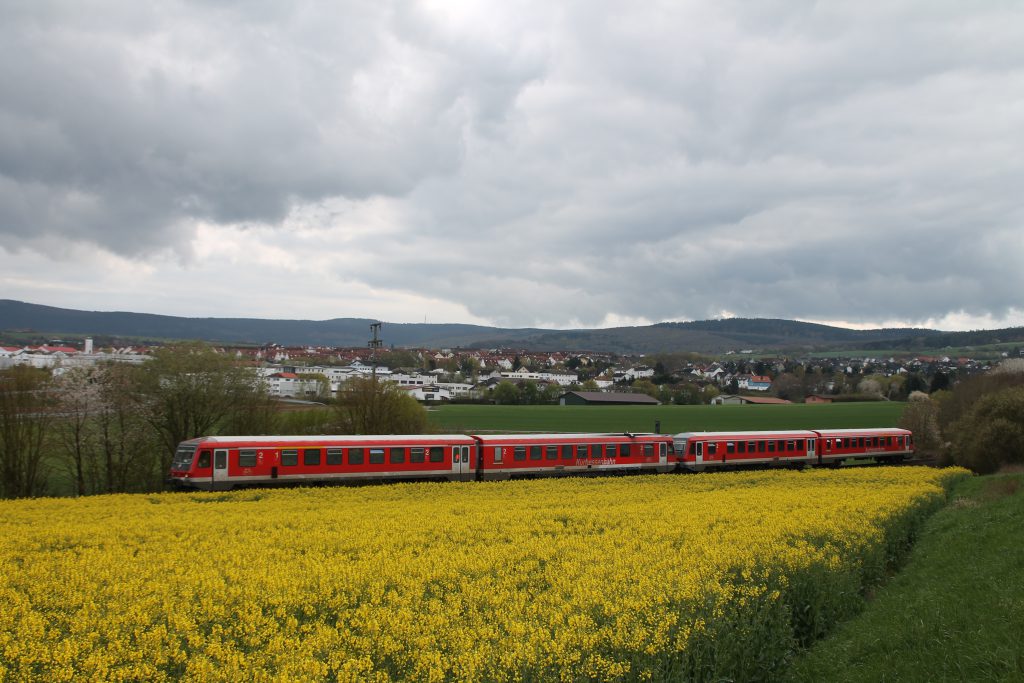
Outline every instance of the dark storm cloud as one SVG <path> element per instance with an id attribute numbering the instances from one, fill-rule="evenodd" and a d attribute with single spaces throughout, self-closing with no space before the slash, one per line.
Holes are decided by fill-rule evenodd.
<path id="1" fill-rule="evenodd" d="M 470 314 L 505 324 L 599 324 L 604 320 L 704 318 L 724 313 L 853 321 L 922 321 L 962 311 L 999 319 L 1020 311 L 1024 234 L 1019 189 L 1024 183 L 1024 43 L 1018 34 L 1024 15 L 1021 5 L 905 2 L 879 4 L 787 2 L 764 3 L 694 2 L 631 5 L 618 3 L 310 3 L 190 2 L 78 4 L 31 2 L 5 9 L 0 31 L 0 229 L 7 247 L 32 247 L 43 236 L 98 244 L 121 254 L 140 255 L 167 246 L 187 254 L 195 221 L 276 227 L 274 246 L 308 259 L 336 253 L 336 275 L 379 289 L 463 304 Z M 333 198 L 384 200 L 389 213 L 355 243 L 337 239 L 343 217 L 295 218 Z"/>

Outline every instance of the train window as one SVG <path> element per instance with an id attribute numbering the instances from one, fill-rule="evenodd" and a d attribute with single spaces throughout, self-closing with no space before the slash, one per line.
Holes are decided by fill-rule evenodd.
<path id="1" fill-rule="evenodd" d="M 281 466 L 297 466 L 298 462 L 298 450 L 293 449 L 281 450 Z"/>
<path id="2" fill-rule="evenodd" d="M 747 449 L 750 453 L 752 453 L 756 452 L 757 448 L 757 442 L 753 441 L 750 441 L 746 443 Z"/>
<path id="3" fill-rule="evenodd" d="M 774 441 L 768 441 L 767 444 L 767 448 L 768 452 L 773 453 L 776 451 L 776 442 Z"/>
<path id="4" fill-rule="evenodd" d="M 341 448 L 328 448 L 326 451 L 326 465 L 342 465 L 343 452 Z"/>
<path id="5" fill-rule="evenodd" d="M 786 442 L 786 449 L 791 452 L 795 450 L 796 450 L 796 442 L 791 440 Z"/>
<path id="6" fill-rule="evenodd" d="M 201 451 L 196 465 L 197 468 L 209 468 L 211 463 L 211 456 L 210 451 L 206 450 Z"/>
<path id="7" fill-rule="evenodd" d="M 360 448 L 350 448 L 348 451 L 348 461 L 349 465 L 362 465 L 364 462 L 364 449 Z"/>
<path id="8" fill-rule="evenodd" d="M 805 444 L 803 439 L 795 441 L 796 450 L 801 451 L 805 450 L 804 449 Z"/>
<path id="9" fill-rule="evenodd" d="M 503 462 L 503 451 L 502 447 L 498 446 L 499 447 L 494 447 L 494 462 L 499 464 Z"/>
<path id="10" fill-rule="evenodd" d="M 534 445 L 536 446 L 531 446 L 529 451 L 531 460 L 540 460 L 542 457 L 542 447 L 538 445 Z"/>
<path id="11" fill-rule="evenodd" d="M 390 462 L 394 464 L 401 464 L 405 462 L 406 448 L 391 448 L 389 454 L 390 458 Z"/>
<path id="12" fill-rule="evenodd" d="M 745 453 L 746 451 L 746 442 L 745 442 L 739 441 L 741 442 L 737 442 L 737 452 L 741 454 Z"/>
<path id="13" fill-rule="evenodd" d="M 558 446 L 545 446 L 545 455 L 546 459 L 551 460 L 556 460 L 558 457 Z"/>
<path id="14" fill-rule="evenodd" d="M 590 459 L 600 459 L 602 456 L 602 446 L 600 445 L 594 444 L 590 446 Z"/>
<path id="15" fill-rule="evenodd" d="M 307 466 L 316 466 L 320 465 L 321 453 L 320 449 L 304 449 L 303 464 Z"/>
<path id="16" fill-rule="evenodd" d="M 689 445 L 689 455 L 695 455 L 696 453 L 696 449 L 697 445 L 695 441 L 691 441 Z"/>
<path id="17" fill-rule="evenodd" d="M 707 446 L 707 451 L 709 456 L 711 455 L 715 455 L 717 451 L 717 442 L 710 442 Z"/>
<path id="18" fill-rule="evenodd" d="M 410 448 L 410 463 L 421 463 L 425 462 L 425 452 L 426 452 L 424 448 Z"/>
<path id="19" fill-rule="evenodd" d="M 757 442 L 757 452 L 762 453 L 766 452 L 767 447 L 766 442 L 762 440 Z"/>
<path id="20" fill-rule="evenodd" d="M 785 447 L 785 443 L 782 439 L 777 441 L 778 451 L 783 452 L 785 451 L 786 445 Z"/>
<path id="21" fill-rule="evenodd" d="M 370 448 L 369 451 L 369 460 L 370 464 L 383 464 L 385 460 L 384 448 L 376 448 L 378 449 Z"/>
<path id="22" fill-rule="evenodd" d="M 736 447 L 735 442 L 726 442 L 726 452 L 729 454 L 734 454 L 736 450 Z"/>
<path id="23" fill-rule="evenodd" d="M 439 463 L 444 461 L 444 448 L 439 446 L 430 447 L 429 452 L 429 458 L 430 462 L 435 463 Z"/>
<path id="24" fill-rule="evenodd" d="M 514 460 L 518 461 L 522 461 L 526 460 L 526 446 L 514 446 Z"/>
<path id="25" fill-rule="evenodd" d="M 561 448 L 561 457 L 564 459 L 573 459 L 573 451 L 574 449 L 572 445 L 562 445 Z"/>
<path id="26" fill-rule="evenodd" d="M 608 444 L 605 448 L 605 457 L 607 458 L 614 459 L 616 456 L 616 446 L 613 444 Z"/>
<path id="27" fill-rule="evenodd" d="M 643 452 L 645 456 L 654 456 L 654 444 L 647 443 L 643 445 Z"/>
<path id="28" fill-rule="evenodd" d="M 242 449 L 239 451 L 238 462 L 238 467 L 255 467 L 257 463 L 257 453 L 255 449 Z"/>

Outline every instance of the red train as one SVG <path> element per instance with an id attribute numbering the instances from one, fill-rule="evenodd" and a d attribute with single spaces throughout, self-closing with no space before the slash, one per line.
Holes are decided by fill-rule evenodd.
<path id="1" fill-rule="evenodd" d="M 383 480 L 478 480 L 577 474 L 690 471 L 748 465 L 780 465 L 834 464 L 848 458 L 871 458 L 897 461 L 913 454 L 913 438 L 910 431 L 893 429 L 681 433 L 676 435 L 619 433 L 595 434 L 414 435 L 344 436 L 236 436 L 202 437 L 180 443 L 172 463 L 169 480 L 178 485 L 210 490 L 226 490 L 238 485 L 260 485 L 294 483 L 346 483 Z"/>

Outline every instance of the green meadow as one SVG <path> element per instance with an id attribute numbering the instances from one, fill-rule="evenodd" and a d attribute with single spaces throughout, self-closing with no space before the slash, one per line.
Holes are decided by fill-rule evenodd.
<path id="1" fill-rule="evenodd" d="M 958 484 L 953 491 L 950 504 L 927 521 L 905 567 L 889 583 L 870 596 L 866 610 L 796 658 L 787 678 L 794 683 L 907 681 L 926 683 L 934 681 L 1024 681 L 1024 544 L 1024 475 L 1010 473 L 969 479 Z"/>
<path id="2" fill-rule="evenodd" d="M 429 411 L 431 424 L 440 432 L 491 432 L 512 431 L 535 432 L 652 432 L 659 420 L 661 433 L 676 433 L 688 431 L 756 430 L 830 428 L 895 427 L 906 404 L 898 402 L 866 402 L 816 405 L 794 404 L 790 405 L 660 406 L 568 406 L 441 405 Z"/>

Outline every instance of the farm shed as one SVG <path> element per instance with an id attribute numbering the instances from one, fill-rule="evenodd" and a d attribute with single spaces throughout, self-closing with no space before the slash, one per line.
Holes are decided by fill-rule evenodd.
<path id="1" fill-rule="evenodd" d="M 751 404 L 762 405 L 791 404 L 791 401 L 783 399 L 767 397 L 759 397 L 732 395 L 720 395 L 711 400 L 711 405 L 734 405 Z"/>
<path id="2" fill-rule="evenodd" d="M 562 394 L 559 398 L 559 405 L 660 405 L 659 401 L 652 397 L 645 394 L 639 394 L 616 392 L 590 392 L 573 391 Z"/>

